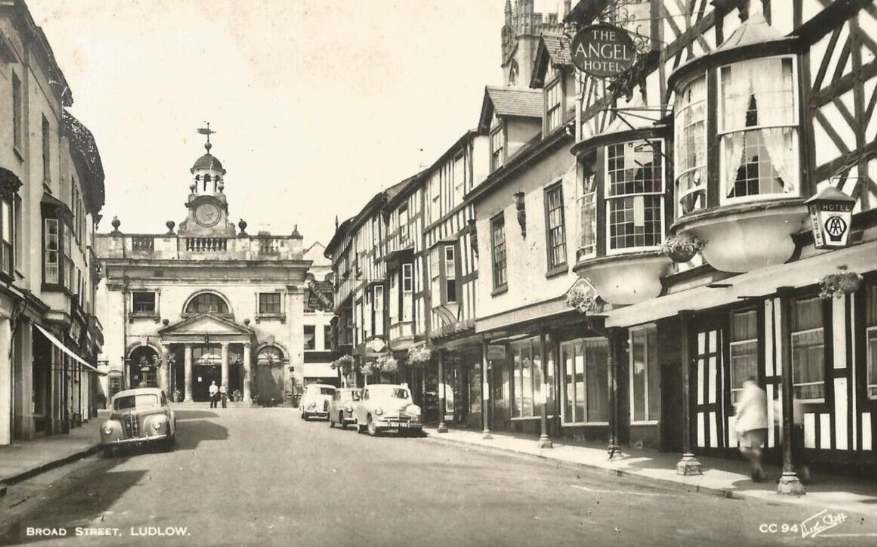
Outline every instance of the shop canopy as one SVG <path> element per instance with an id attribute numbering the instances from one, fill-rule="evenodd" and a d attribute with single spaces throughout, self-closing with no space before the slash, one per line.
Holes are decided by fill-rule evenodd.
<path id="1" fill-rule="evenodd" d="M 94 372 L 103 375 L 107 374 L 99 371 L 93 366 L 77 355 L 53 335 L 38 324 L 33 324 L 49 341 L 70 357 L 88 369 Z"/>

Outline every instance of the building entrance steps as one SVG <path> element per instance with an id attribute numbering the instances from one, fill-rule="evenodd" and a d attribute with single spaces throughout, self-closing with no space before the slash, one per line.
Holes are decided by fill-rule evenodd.
<path id="1" fill-rule="evenodd" d="M 5 487 L 58 466 L 78 459 L 98 450 L 100 443 L 100 426 L 109 416 L 110 410 L 100 410 L 97 417 L 92 418 L 80 427 L 72 428 L 69 434 L 58 434 L 40 437 L 31 441 L 16 441 L 12 445 L 0 447 L 0 496 L 5 495 Z"/>
<path id="2" fill-rule="evenodd" d="M 681 454 L 660 452 L 629 447 L 623 447 L 624 458 L 609 460 L 606 443 L 577 441 L 570 439 L 553 439 L 553 449 L 539 449 L 538 436 L 507 433 L 492 431 L 492 439 L 483 439 L 480 431 L 451 429 L 446 433 L 438 433 L 434 427 L 426 427 L 427 441 L 528 456 L 551 462 L 600 470 L 664 488 L 689 492 L 696 492 L 738 499 L 756 499 L 877 516 L 877 482 L 821 473 L 814 476 L 812 483 L 805 486 L 806 495 L 792 496 L 777 494 L 777 479 L 783 474 L 779 466 L 765 466 L 767 482 L 754 483 L 750 477 L 748 463 L 741 461 L 696 455 L 703 467 L 703 475 L 678 475 L 675 469 Z"/>

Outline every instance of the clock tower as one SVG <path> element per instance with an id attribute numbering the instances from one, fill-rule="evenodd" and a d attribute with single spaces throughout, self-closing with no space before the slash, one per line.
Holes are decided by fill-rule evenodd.
<path id="1" fill-rule="evenodd" d="M 193 178 L 189 187 L 190 191 L 186 205 L 188 212 L 187 218 L 179 226 L 179 235 L 201 237 L 234 237 L 236 232 L 233 224 L 228 221 L 228 208 L 227 199 L 224 193 L 224 177 L 226 172 L 218 158 L 211 154 L 210 135 L 214 133 L 207 123 L 207 128 L 198 129 L 199 133 L 206 135 L 208 140 L 205 144 L 206 153 L 196 160 L 191 170 Z"/>

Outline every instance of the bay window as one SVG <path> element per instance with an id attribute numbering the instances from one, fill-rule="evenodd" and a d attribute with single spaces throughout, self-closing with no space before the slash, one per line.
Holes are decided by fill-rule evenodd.
<path id="1" fill-rule="evenodd" d="M 402 321 L 411 321 L 413 316 L 413 264 L 407 263 L 402 265 L 401 284 L 402 296 L 401 317 Z"/>
<path id="2" fill-rule="evenodd" d="M 866 374 L 866 382 L 867 394 L 869 399 L 877 399 L 877 285 L 869 285 L 866 290 L 866 365 L 867 369 Z"/>
<path id="3" fill-rule="evenodd" d="M 596 423 L 608 423 L 609 402 L 608 368 L 609 347 L 607 338 L 584 338 L 561 343 L 563 414 L 563 421 L 567 424 Z"/>
<path id="4" fill-rule="evenodd" d="M 736 404 L 742 395 L 743 389 L 743 382 L 748 378 L 758 376 L 758 337 L 757 314 L 755 310 L 732 313 L 731 317 L 730 340 L 730 373 L 732 402 Z"/>
<path id="5" fill-rule="evenodd" d="M 444 248 L 444 279 L 445 285 L 444 302 L 453 303 L 457 302 L 457 282 L 456 269 L 455 246 L 447 244 Z"/>
<path id="6" fill-rule="evenodd" d="M 700 77 L 691 82 L 677 97 L 675 125 L 676 188 L 677 214 L 682 215 L 706 207 L 706 167 L 707 163 L 706 118 L 706 77 Z"/>
<path id="7" fill-rule="evenodd" d="M 825 394 L 825 362 L 823 300 L 817 297 L 803 299 L 792 300 L 792 331 L 791 335 L 794 397 L 798 400 L 809 402 L 823 402 Z"/>
<path id="8" fill-rule="evenodd" d="M 597 220 L 596 197 L 596 175 L 592 173 L 582 177 L 581 194 L 579 201 L 580 220 L 579 257 L 582 258 L 592 257 L 596 255 L 597 239 Z"/>
<path id="9" fill-rule="evenodd" d="M 630 349 L 630 413 L 632 422 L 647 422 L 659 420 L 660 412 L 660 377 L 657 354 L 657 332 L 654 324 L 630 329 L 630 337 L 629 341 Z"/>
<path id="10" fill-rule="evenodd" d="M 661 140 L 651 142 L 635 141 L 611 145 L 606 148 L 606 177 L 608 182 L 606 190 L 607 246 L 609 254 L 659 246 L 664 238 L 664 170 Z"/>
<path id="11" fill-rule="evenodd" d="M 720 175 L 720 204 L 727 204 L 771 197 L 799 195 L 797 139 L 797 104 L 794 61 L 790 56 L 746 61 L 722 67 L 719 73 L 719 103 L 718 128 L 721 164 Z"/>

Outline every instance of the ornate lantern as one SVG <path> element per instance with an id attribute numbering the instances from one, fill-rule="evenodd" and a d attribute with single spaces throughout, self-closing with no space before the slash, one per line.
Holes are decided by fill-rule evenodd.
<path id="1" fill-rule="evenodd" d="M 834 187 L 829 186 L 804 203 L 808 206 L 815 245 L 818 248 L 841 248 L 849 245 L 849 236 L 853 210 L 856 200 Z"/>

